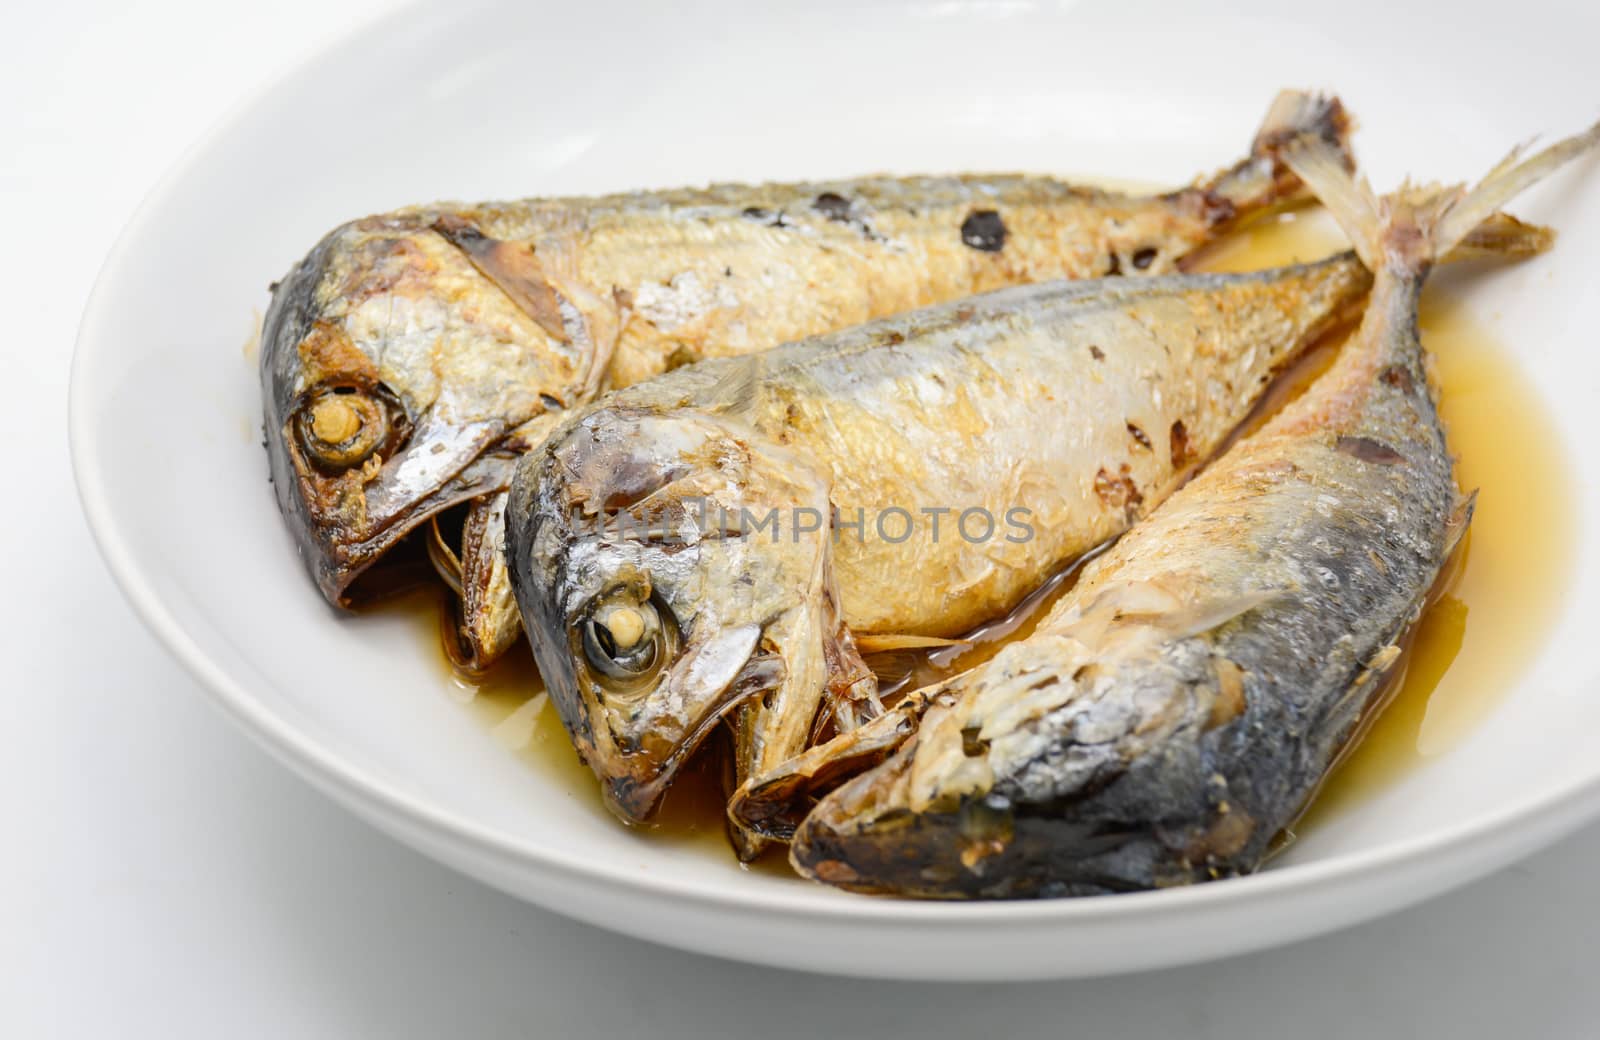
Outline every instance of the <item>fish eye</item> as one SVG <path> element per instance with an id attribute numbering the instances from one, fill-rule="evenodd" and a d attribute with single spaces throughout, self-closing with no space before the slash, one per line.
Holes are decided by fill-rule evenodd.
<path id="1" fill-rule="evenodd" d="M 325 471 L 337 473 L 363 463 L 377 453 L 393 451 L 409 433 L 409 425 L 403 409 L 392 393 L 382 386 L 367 388 L 345 385 L 322 386 L 307 393 L 295 410 L 293 422 L 301 448 L 313 463 Z"/>
<path id="2" fill-rule="evenodd" d="M 640 595 L 637 589 L 621 588 L 599 597 L 578 625 L 575 634 L 591 679 L 607 693 L 622 694 L 641 691 L 651 686 L 671 660 L 676 649 L 677 627 L 669 609 L 651 594 Z"/>

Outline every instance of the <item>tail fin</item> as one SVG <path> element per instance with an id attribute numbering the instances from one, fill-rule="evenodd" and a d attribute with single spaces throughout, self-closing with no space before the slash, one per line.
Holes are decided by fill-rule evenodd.
<path id="1" fill-rule="evenodd" d="M 1226 203 L 1237 214 L 1266 207 L 1299 194 L 1300 181 L 1283 161 L 1282 151 L 1297 140 L 1307 136 L 1323 142 L 1346 170 L 1354 167 L 1348 136 L 1355 125 L 1337 96 L 1285 89 L 1276 97 L 1254 139 L 1249 156 L 1204 186 L 1209 197 Z"/>
<path id="2" fill-rule="evenodd" d="M 1518 256 L 1540 251 L 1554 238 L 1550 231 L 1523 224 L 1497 211 L 1503 204 L 1562 165 L 1600 144 L 1600 122 L 1583 133 L 1560 141 L 1531 158 L 1520 161 L 1520 149 L 1512 151 L 1475 188 L 1403 185 L 1397 193 L 1379 198 L 1363 178 L 1358 180 L 1347 169 L 1340 154 L 1318 135 L 1303 135 L 1283 150 L 1283 159 L 1330 211 L 1365 264 L 1374 271 L 1385 261 L 1417 266 L 1430 264 L 1447 254 Z"/>
<path id="3" fill-rule="evenodd" d="M 1443 255 L 1441 262 L 1483 258 L 1516 259 L 1534 256 L 1547 251 L 1554 245 L 1556 231 L 1546 226 L 1527 223 L 1501 211 L 1492 214 Z"/>
<path id="4" fill-rule="evenodd" d="M 1252 144 L 1252 156 L 1278 159 L 1283 148 L 1304 137 L 1309 136 L 1319 139 L 1336 152 L 1346 169 L 1353 169 L 1354 163 L 1349 150 L 1349 135 L 1355 124 L 1337 96 L 1294 90 L 1283 90 L 1274 100 Z"/>
<path id="5" fill-rule="evenodd" d="M 1466 195 L 1444 210 L 1435 230 L 1435 248 L 1442 254 L 1468 237 L 1478 225 L 1517 195 L 1570 161 L 1586 153 L 1600 143 L 1600 121 L 1586 131 L 1558 142 L 1528 159 L 1519 161 L 1521 149 L 1515 149 Z"/>

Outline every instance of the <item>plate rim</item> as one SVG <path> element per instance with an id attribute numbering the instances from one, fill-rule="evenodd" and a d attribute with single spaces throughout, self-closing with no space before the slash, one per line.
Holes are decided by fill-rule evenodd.
<path id="1" fill-rule="evenodd" d="M 1091 897 L 1032 900 L 951 902 L 874 897 L 810 898 L 826 888 L 750 890 L 653 875 L 586 859 L 456 814 L 423 794 L 407 792 L 294 728 L 216 661 L 187 630 L 155 590 L 148 571 L 121 532 L 114 498 L 107 489 L 98 446 L 103 432 L 87 402 L 96 396 L 97 359 L 113 340 L 114 316 L 106 308 L 111 289 L 130 269 L 127 258 L 144 242 L 156 213 L 174 202 L 177 187 L 242 118 L 312 66 L 322 66 L 362 40 L 392 32 L 429 4 L 415 0 L 330 35 L 238 99 L 178 155 L 138 203 L 99 268 L 80 319 L 69 372 L 68 429 L 73 478 L 93 542 L 135 615 L 228 717 L 259 745 L 324 793 L 366 819 L 406 820 L 436 840 L 564 876 L 575 883 L 617 885 L 636 897 L 686 899 L 700 908 L 865 924 L 935 927 L 1024 924 L 1037 928 L 1223 909 L 1233 904 L 1315 892 L 1433 863 L 1436 867 L 1496 835 L 1500 855 L 1480 855 L 1472 868 L 1403 901 L 1408 904 L 1454 889 L 1514 858 L 1534 853 L 1600 813 L 1600 770 L 1435 833 L 1236 878 L 1164 890 Z M 1356 923 L 1365 916 L 1357 904 L 1320 932 Z M 385 826 L 386 832 L 437 862 L 438 854 Z M 541 904 L 557 912 L 585 916 L 560 905 Z M 1508 856 L 1504 850 L 1518 844 L 1527 846 Z"/>

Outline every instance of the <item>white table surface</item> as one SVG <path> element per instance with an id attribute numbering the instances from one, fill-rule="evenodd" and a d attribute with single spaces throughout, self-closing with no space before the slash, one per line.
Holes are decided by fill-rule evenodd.
<path id="1" fill-rule="evenodd" d="M 234 1037 L 571 1036 L 953 1036 L 1538 1038 L 1600 1036 L 1600 902 L 1595 898 L 1600 825 L 1474 886 L 1378 923 L 1260 955 L 1154 974 L 1083 982 L 983 987 L 882 984 L 793 974 L 700 958 L 607 934 L 525 905 L 439 867 L 359 823 L 274 764 L 230 726 L 142 628 L 114 589 L 81 521 L 68 463 L 65 410 L 68 365 L 79 314 L 103 255 L 140 198 L 184 147 L 251 88 L 391 5 L 390 0 L 284 0 L 229 9 L 195 0 L 81 1 L 11 9 L 0 71 L 0 188 L 8 244 L 0 253 L 5 385 L 0 420 L 6 462 L 1 623 L 9 673 L 0 718 L 0 1036 Z"/>

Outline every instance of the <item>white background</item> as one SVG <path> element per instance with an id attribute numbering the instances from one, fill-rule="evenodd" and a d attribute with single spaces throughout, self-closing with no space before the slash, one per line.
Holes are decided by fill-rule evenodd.
<path id="1" fill-rule="evenodd" d="M 7 57 L 0 64 L 0 186 L 7 247 L 0 251 L 0 296 L 5 306 L 0 433 L 4 462 L 3 642 L 8 676 L 0 714 L 0 1036 L 779 1036 L 824 1034 L 1136 1037 L 1591 1037 L 1600 1034 L 1594 966 L 1600 953 L 1600 905 L 1594 895 L 1600 826 L 1480 884 L 1373 925 L 1266 954 L 1167 972 L 1099 981 L 994 987 L 922 986 L 836 980 L 744 967 L 624 940 L 537 910 L 450 873 L 370 830 L 281 770 L 232 729 L 132 618 L 103 569 L 80 518 L 69 469 L 65 428 L 66 374 L 78 316 L 102 257 L 140 198 L 184 147 L 248 91 L 392 5 L 385 0 L 284 0 L 223 10 L 197 0 L 30 5 L 7 20 Z"/>

